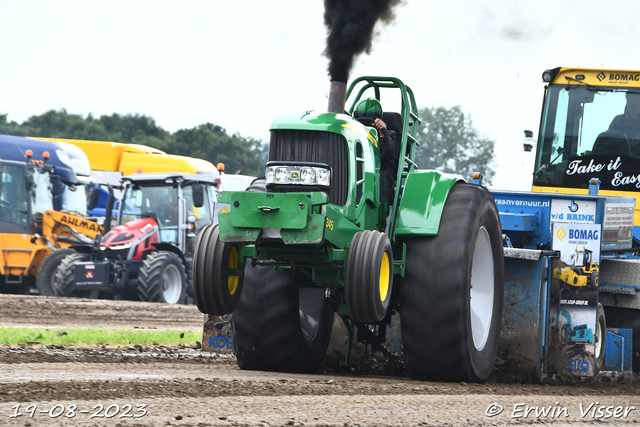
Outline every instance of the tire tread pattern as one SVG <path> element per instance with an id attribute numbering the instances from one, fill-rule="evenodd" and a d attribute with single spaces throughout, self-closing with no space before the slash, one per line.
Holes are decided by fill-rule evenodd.
<path id="1" fill-rule="evenodd" d="M 390 242 L 386 234 L 373 230 L 364 230 L 355 234 L 353 238 L 348 252 L 345 275 L 345 295 L 347 307 L 352 318 L 357 321 L 364 323 L 373 323 L 381 321 L 387 313 L 393 284 L 393 255 Z M 379 284 L 380 280 L 381 262 L 385 251 L 389 259 L 389 286 L 387 295 L 384 301 L 381 301 Z"/>
<path id="2" fill-rule="evenodd" d="M 176 303 L 181 304 L 185 303 L 187 282 L 186 271 L 181 259 L 177 254 L 167 251 L 152 251 L 143 261 L 138 276 L 138 290 L 141 300 L 151 302 L 166 302 L 162 289 L 163 273 L 168 264 L 172 264 L 177 267 L 180 275 L 181 287 L 180 295 Z"/>
<path id="3" fill-rule="evenodd" d="M 212 315 L 222 315 L 231 314 L 235 309 L 242 294 L 244 277 L 240 277 L 236 291 L 233 295 L 229 292 L 228 281 L 228 271 L 229 255 L 234 245 L 226 244 L 220 240 L 218 224 L 203 227 L 197 235 L 194 254 L 193 279 L 195 302 L 201 312 Z"/>
<path id="4" fill-rule="evenodd" d="M 432 237 L 419 237 L 407 239 L 406 272 L 400 292 L 400 307 L 402 334 L 407 372 L 411 378 L 441 381 L 460 381 L 475 382 L 485 380 L 491 372 L 497 351 L 502 319 L 504 265 L 500 221 L 493 197 L 484 187 L 459 183 L 453 187 L 446 201 L 438 234 Z M 489 233 L 494 257 L 494 315 L 487 342 L 482 351 L 476 353 L 470 333 L 469 304 L 469 284 L 475 239 L 480 225 L 485 225 Z"/>
<path id="5" fill-rule="evenodd" d="M 313 372 L 319 369 L 326 353 L 333 323 L 333 311 L 328 298 L 322 298 L 323 309 L 318 330 L 312 341 L 308 341 L 301 332 L 297 285 L 308 279 L 294 269 L 284 269 L 276 270 L 272 267 L 246 265 L 244 289 L 237 307 L 231 317 L 231 326 L 237 363 L 241 369 L 286 372 Z"/>
<path id="6" fill-rule="evenodd" d="M 40 294 L 44 296 L 66 296 L 64 295 L 58 295 L 55 290 L 53 283 L 58 268 L 64 258 L 70 255 L 77 254 L 76 250 L 70 247 L 58 249 L 52 252 L 46 257 L 39 266 L 36 277 L 36 285 Z"/>
<path id="7" fill-rule="evenodd" d="M 79 262 L 86 261 L 88 258 L 87 254 L 75 253 L 67 256 L 63 259 L 56 271 L 54 281 L 55 279 L 55 287 L 62 291 L 62 296 L 70 296 L 74 290 L 75 276 L 75 264 Z"/>

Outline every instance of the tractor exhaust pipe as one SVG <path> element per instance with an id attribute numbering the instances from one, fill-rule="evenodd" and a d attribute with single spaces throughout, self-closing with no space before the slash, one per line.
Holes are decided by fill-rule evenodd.
<path id="1" fill-rule="evenodd" d="M 328 113 L 343 113 L 345 109 L 346 91 L 347 82 L 332 81 L 330 84 L 330 88 L 328 106 Z"/>

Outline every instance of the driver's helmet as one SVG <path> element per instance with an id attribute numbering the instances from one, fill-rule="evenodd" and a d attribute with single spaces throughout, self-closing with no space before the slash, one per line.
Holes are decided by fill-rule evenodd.
<path id="1" fill-rule="evenodd" d="M 365 117 L 375 120 L 376 118 L 382 119 L 383 113 L 382 107 L 380 103 L 377 99 L 372 98 L 368 98 L 358 102 L 353 113 L 355 119 Z"/>

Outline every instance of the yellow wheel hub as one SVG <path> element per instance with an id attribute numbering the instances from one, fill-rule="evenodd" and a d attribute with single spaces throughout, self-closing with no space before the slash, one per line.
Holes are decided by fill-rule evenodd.
<path id="1" fill-rule="evenodd" d="M 383 255 L 380 268 L 380 279 L 379 283 L 380 297 L 381 301 L 385 301 L 386 299 L 389 288 L 390 269 L 389 262 L 389 258 L 386 252 Z"/>
<path id="2" fill-rule="evenodd" d="M 236 247 L 232 247 L 229 255 L 228 268 L 234 269 L 238 268 L 238 251 Z M 230 295 L 234 295 L 238 288 L 239 282 L 239 276 L 228 276 L 228 287 Z"/>

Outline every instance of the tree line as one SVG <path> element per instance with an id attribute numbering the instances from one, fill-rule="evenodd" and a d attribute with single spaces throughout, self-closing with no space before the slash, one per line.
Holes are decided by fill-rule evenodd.
<path id="1" fill-rule="evenodd" d="M 225 164 L 225 172 L 230 173 L 240 172 L 247 175 L 262 176 L 268 147 L 260 140 L 244 137 L 238 134 L 229 135 L 224 128 L 214 124 L 208 123 L 189 129 L 182 129 L 172 133 L 158 126 L 153 118 L 143 115 L 120 115 L 116 113 L 95 118 L 90 114 L 86 117 L 68 113 L 65 109 L 58 111 L 51 110 L 41 115 L 32 116 L 21 124 L 14 121 L 8 121 L 7 114 L 0 114 L 0 133 L 18 136 L 25 136 L 108 141 L 146 145 L 159 149 L 167 153 L 204 159 L 214 164 L 221 162 Z"/>
<path id="2" fill-rule="evenodd" d="M 223 162 L 227 173 L 239 172 L 248 175 L 263 176 L 269 143 L 249 137 L 244 137 L 237 133 L 229 135 L 223 127 L 209 123 L 171 133 L 158 126 L 153 118 L 143 115 L 120 115 L 116 113 L 95 118 L 90 114 L 86 117 L 68 113 L 65 109 L 57 111 L 53 110 L 31 117 L 22 123 L 8 120 L 8 114 L 0 114 L 0 133 L 9 135 L 110 141 L 147 145 L 169 153 L 204 159 L 214 164 Z M 416 151 L 416 162 L 421 169 L 436 169 L 445 172 L 459 174 L 469 181 L 476 170 L 484 173 L 486 183 L 490 184 L 494 171 L 493 159 L 495 142 L 481 136 L 473 126 L 470 116 L 466 115 L 460 106 L 448 109 L 441 107 L 421 108 L 418 115 L 422 120 L 418 130 L 418 140 L 420 144 Z"/>

